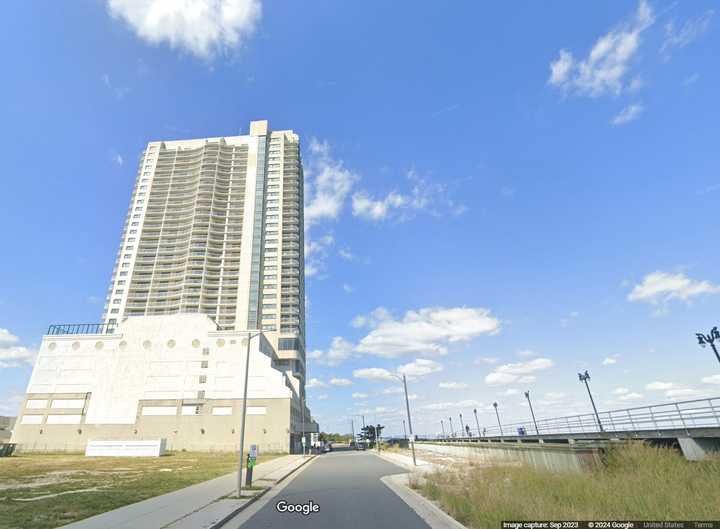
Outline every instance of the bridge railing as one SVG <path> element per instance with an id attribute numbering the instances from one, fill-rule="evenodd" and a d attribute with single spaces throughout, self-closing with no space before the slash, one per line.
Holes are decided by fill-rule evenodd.
<path id="1" fill-rule="evenodd" d="M 536 435 L 545 436 L 573 434 L 590 434 L 603 432 L 638 432 L 670 430 L 687 430 L 693 428 L 720 428 L 720 397 L 713 397 L 647 406 L 629 408 L 599 412 L 600 426 L 597 418 L 593 413 L 537 419 L 537 429 L 532 420 L 483 427 L 479 433 L 477 428 L 471 428 L 472 437 L 513 437 L 525 435 L 532 436 Z M 446 438 L 465 439 L 468 435 L 460 435 L 458 431 L 454 435 L 446 430 Z"/>

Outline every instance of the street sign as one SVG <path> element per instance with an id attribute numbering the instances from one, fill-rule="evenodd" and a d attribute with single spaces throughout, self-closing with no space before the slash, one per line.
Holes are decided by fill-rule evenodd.
<path id="1" fill-rule="evenodd" d="M 252 459 L 256 459 L 258 454 L 258 445 L 254 444 L 250 445 L 250 453 L 249 451 L 250 456 Z"/>

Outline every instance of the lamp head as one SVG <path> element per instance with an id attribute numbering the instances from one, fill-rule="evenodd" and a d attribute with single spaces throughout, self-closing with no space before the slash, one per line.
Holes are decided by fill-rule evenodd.
<path id="1" fill-rule="evenodd" d="M 524 392 L 525 397 L 529 399 L 530 394 L 529 390 Z"/>
<path id="2" fill-rule="evenodd" d="M 706 336 L 701 333 L 696 333 L 697 338 L 698 340 L 698 344 L 703 347 L 705 347 L 707 343 Z"/>
<path id="3" fill-rule="evenodd" d="M 498 403 L 497 402 L 493 402 L 493 407 L 496 408 L 498 407 Z"/>
<path id="4" fill-rule="evenodd" d="M 717 326 L 716 326 L 712 328 L 711 332 L 711 336 L 713 340 L 718 339 L 720 339 L 720 333 L 718 330 Z"/>

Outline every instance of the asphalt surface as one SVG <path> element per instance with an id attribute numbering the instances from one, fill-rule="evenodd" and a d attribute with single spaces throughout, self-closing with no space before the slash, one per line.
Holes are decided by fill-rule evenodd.
<path id="1" fill-rule="evenodd" d="M 277 495 L 273 498 L 241 527 L 256 529 L 301 529 L 305 528 L 320 529 L 429 529 L 428 525 L 400 498 L 379 480 L 383 476 L 407 472 L 402 468 L 390 463 L 368 451 L 337 451 L 319 456 Z M 276 505 L 283 500 L 291 504 L 306 504 L 311 500 L 319 507 L 319 511 L 306 515 L 295 512 L 278 512 Z M 238 527 L 230 522 L 227 527 Z"/>

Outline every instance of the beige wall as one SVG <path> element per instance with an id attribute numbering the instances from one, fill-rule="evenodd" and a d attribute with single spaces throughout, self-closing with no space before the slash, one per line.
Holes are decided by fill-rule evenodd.
<path id="1" fill-rule="evenodd" d="M 80 424 L 47 424 L 47 416 L 59 414 L 75 415 L 78 410 L 35 409 L 23 410 L 23 415 L 42 415 L 42 424 L 33 425 L 17 423 L 14 430 L 13 441 L 18 444 L 17 450 L 21 452 L 34 451 L 84 451 L 88 440 L 134 440 L 167 438 L 167 450 L 209 451 L 237 451 L 239 447 L 240 420 L 242 408 L 242 400 L 218 400 L 202 400 L 199 415 L 181 415 L 181 406 L 193 406 L 196 402 L 171 400 L 140 401 L 136 423 L 132 425 L 109 425 L 85 424 L 83 415 Z M 245 447 L 257 443 L 261 452 L 292 452 L 298 447 L 291 447 L 291 428 L 299 430 L 299 426 L 292 426 L 290 399 L 248 399 L 248 407 L 265 407 L 265 415 L 247 415 Z M 143 406 L 177 406 L 177 414 L 169 416 L 154 416 L 142 415 Z M 33 394 L 28 396 L 28 400 L 47 399 L 49 407 L 52 398 L 70 399 L 72 395 L 53 395 Z M 212 415 L 213 407 L 232 407 L 232 415 Z"/>

